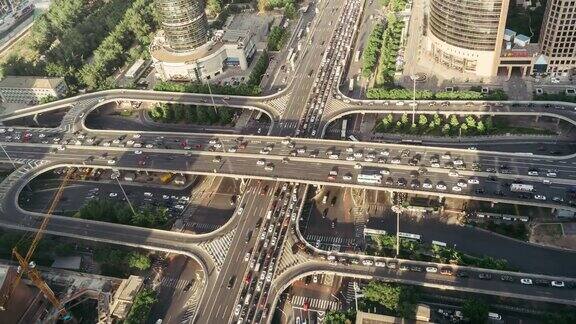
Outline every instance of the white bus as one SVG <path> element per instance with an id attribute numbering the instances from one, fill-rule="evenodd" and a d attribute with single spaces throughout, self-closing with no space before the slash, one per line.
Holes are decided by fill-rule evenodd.
<path id="1" fill-rule="evenodd" d="M 255 120 L 259 120 L 261 117 L 263 113 L 262 111 L 259 111 L 255 118 Z"/>
<path id="2" fill-rule="evenodd" d="M 355 138 L 355 136 L 351 135 L 347 138 L 350 140 L 354 142 L 358 142 L 358 139 Z"/>
<path id="3" fill-rule="evenodd" d="M 512 183 L 510 186 L 510 191 L 515 192 L 533 192 L 534 190 L 534 186 L 532 185 L 526 184 Z"/>
<path id="4" fill-rule="evenodd" d="M 354 84 L 355 80 L 354 78 L 351 78 L 349 82 L 349 92 L 352 92 L 354 88 Z"/>
<path id="5" fill-rule="evenodd" d="M 290 47 L 292 48 L 289 48 L 286 59 L 287 62 L 289 62 L 294 52 L 294 48 Z"/>
<path id="6" fill-rule="evenodd" d="M 357 181 L 358 183 L 369 184 L 381 184 L 382 176 L 381 174 L 377 173 L 359 173 L 357 177 Z"/>
<path id="7" fill-rule="evenodd" d="M 420 241 L 421 237 L 420 235 L 411 233 L 402 232 L 398 232 L 398 236 L 404 238 L 412 240 Z"/>
<path id="8" fill-rule="evenodd" d="M 346 133 L 348 120 L 347 119 L 343 119 L 342 122 L 341 135 L 341 139 L 345 140 L 346 138 Z"/>
<path id="9" fill-rule="evenodd" d="M 355 52 L 355 56 L 354 61 L 357 62 L 360 60 L 361 53 L 360 50 L 358 50 Z"/>

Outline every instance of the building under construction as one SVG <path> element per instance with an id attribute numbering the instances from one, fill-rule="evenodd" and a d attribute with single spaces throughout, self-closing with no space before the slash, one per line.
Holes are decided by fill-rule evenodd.
<path id="1" fill-rule="evenodd" d="M 127 279 L 122 279 L 53 268 L 40 269 L 45 280 L 68 311 L 73 311 L 74 308 L 83 303 L 92 303 L 97 310 L 96 323 L 105 324 L 124 319 L 132 306 L 132 300 L 138 291 L 142 288 L 143 280 L 139 277 L 131 276 Z M 40 290 L 28 280 L 21 280 L 0 314 L 0 323 L 28 324 L 33 323 L 55 323 L 58 318 L 58 312 Z M 9 284 L 17 275 L 17 267 L 4 264 L 0 264 L 0 294 L 4 294 L 10 285 Z"/>

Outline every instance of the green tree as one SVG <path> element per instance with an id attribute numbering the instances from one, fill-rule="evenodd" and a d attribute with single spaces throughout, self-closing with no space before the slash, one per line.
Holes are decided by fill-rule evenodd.
<path id="1" fill-rule="evenodd" d="M 222 10 L 221 1 L 219 0 L 207 0 L 206 3 L 206 8 L 210 15 L 214 17 L 220 14 L 221 10 Z"/>
<path id="2" fill-rule="evenodd" d="M 487 131 L 491 131 L 493 128 L 494 127 L 492 118 L 491 116 L 487 116 L 484 123 Z"/>
<path id="3" fill-rule="evenodd" d="M 296 16 L 296 10 L 295 6 L 293 2 L 288 2 L 284 7 L 284 14 L 287 18 L 292 19 Z"/>
<path id="4" fill-rule="evenodd" d="M 484 124 L 482 120 L 479 120 L 477 123 L 476 128 L 479 133 L 483 134 L 486 130 Z"/>
<path id="5" fill-rule="evenodd" d="M 488 319 L 488 311 L 489 313 L 488 305 L 484 301 L 477 299 L 468 299 L 464 304 L 462 310 L 464 317 L 468 318 L 470 323 L 475 324 L 482 324 L 487 323 Z"/>
<path id="6" fill-rule="evenodd" d="M 135 252 L 131 252 L 128 257 L 128 266 L 139 270 L 145 270 L 149 269 L 151 265 L 150 258 L 146 255 L 139 253 Z"/>
<path id="7" fill-rule="evenodd" d="M 451 115 L 450 118 L 450 126 L 455 127 L 453 128 L 457 128 L 458 127 L 460 123 L 457 116 L 455 115 Z"/>
<path id="8" fill-rule="evenodd" d="M 415 287 L 411 286 L 397 285 L 372 281 L 363 288 L 364 298 L 368 300 L 379 304 L 398 315 L 399 316 L 409 318 L 414 318 L 417 298 L 418 298 L 418 293 Z"/>
<path id="9" fill-rule="evenodd" d="M 135 296 L 133 304 L 124 322 L 126 324 L 141 324 L 146 322 L 148 318 L 151 309 L 154 303 L 156 303 L 157 299 L 156 293 L 151 289 L 145 288 Z"/>
<path id="10" fill-rule="evenodd" d="M 419 115 L 419 117 L 418 124 L 422 126 L 426 126 L 424 125 L 428 124 L 428 117 L 427 119 L 426 115 L 423 114 Z"/>
<path id="11" fill-rule="evenodd" d="M 401 123 L 405 125 L 406 124 L 408 123 L 409 119 L 407 114 L 405 113 L 404 112 L 400 119 Z"/>
<path id="12" fill-rule="evenodd" d="M 469 128 L 475 128 L 476 126 L 476 119 L 472 116 L 467 116 L 466 119 L 466 124 L 467 124 Z"/>
<path id="13" fill-rule="evenodd" d="M 442 121 L 441 122 L 441 118 L 439 114 L 437 113 L 436 112 L 433 116 L 433 121 L 436 126 L 440 126 Z"/>
<path id="14" fill-rule="evenodd" d="M 353 323 L 354 320 L 356 315 L 354 310 L 349 309 L 351 310 L 343 311 L 338 311 L 332 310 L 327 312 L 324 318 L 324 323 L 329 324 L 349 324 Z"/>

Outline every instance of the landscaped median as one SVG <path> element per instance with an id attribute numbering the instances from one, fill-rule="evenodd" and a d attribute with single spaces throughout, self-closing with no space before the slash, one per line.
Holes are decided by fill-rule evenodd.
<path id="1" fill-rule="evenodd" d="M 455 264 L 456 265 L 507 271 L 516 271 L 517 269 L 511 268 L 506 260 L 500 259 L 496 259 L 486 256 L 477 257 L 465 254 L 453 248 L 439 246 L 431 244 L 427 244 L 412 240 L 400 238 L 400 258 L 418 261 Z M 367 236 L 367 244 L 366 253 L 369 255 L 391 257 L 395 255 L 396 247 L 396 238 L 394 235 L 386 234 L 384 235 L 371 235 Z"/>
<path id="2" fill-rule="evenodd" d="M 532 127 L 520 127 L 512 125 L 510 118 L 499 116 L 460 116 L 455 114 L 442 116 L 437 113 L 431 114 L 419 114 L 415 119 L 415 126 L 411 122 L 411 115 L 405 113 L 401 115 L 388 114 L 377 123 L 374 129 L 374 133 L 408 134 L 419 135 L 442 136 L 471 136 L 494 135 L 505 135 L 509 134 L 524 135 L 528 134 L 535 135 L 557 135 L 557 133 L 549 129 Z"/>

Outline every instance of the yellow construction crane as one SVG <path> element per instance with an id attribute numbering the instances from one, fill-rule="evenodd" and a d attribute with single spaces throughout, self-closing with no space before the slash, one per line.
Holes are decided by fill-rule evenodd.
<path id="1" fill-rule="evenodd" d="M 66 184 L 70 176 L 73 172 L 73 168 L 69 168 L 62 181 L 52 200 L 48 210 L 29 247 L 25 257 L 18 252 L 16 247 L 12 248 L 12 253 L 19 263 L 19 270 L 17 275 L 11 282 L 6 294 L 0 296 L 0 310 L 4 310 L 12 294 L 18 285 L 24 272 L 35 286 L 40 289 L 45 296 L 53 305 L 60 316 L 64 319 L 70 318 L 65 308 L 54 294 L 52 290 L 42 278 L 40 272 L 36 269 L 35 264 L 31 259 L 41 239 L 55 209 L 62 196 Z"/>

